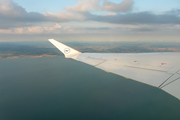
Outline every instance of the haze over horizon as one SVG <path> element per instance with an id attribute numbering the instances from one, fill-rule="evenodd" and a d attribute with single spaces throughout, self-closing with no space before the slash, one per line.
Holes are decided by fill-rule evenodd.
<path id="1" fill-rule="evenodd" d="M 158 1 L 152 0 L 143 0 L 145 1 L 139 0 L 71 0 L 63 1 L 53 0 L 37 1 L 33 0 L 29 1 L 17 0 L 0 0 L 0 42 L 19 41 L 45 41 L 49 38 L 53 38 L 62 41 L 130 41 L 167 41 L 169 42 L 174 41 L 178 42 L 180 37 L 180 0 L 159 0 Z"/>

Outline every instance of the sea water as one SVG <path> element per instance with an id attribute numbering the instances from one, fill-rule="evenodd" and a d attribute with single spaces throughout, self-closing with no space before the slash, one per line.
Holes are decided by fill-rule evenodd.
<path id="1" fill-rule="evenodd" d="M 111 119 L 118 120 L 156 120 L 170 120 L 180 119 L 180 101 L 167 93 L 159 89 L 110 73 L 108 73 L 89 65 L 70 59 L 66 59 L 63 57 L 45 57 L 41 58 L 28 58 L 14 59 L 0 60 L 0 120 L 113 120 Z"/>

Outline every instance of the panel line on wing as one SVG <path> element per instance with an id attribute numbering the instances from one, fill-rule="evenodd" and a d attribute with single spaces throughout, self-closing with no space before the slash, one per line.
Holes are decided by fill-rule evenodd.
<path id="1" fill-rule="evenodd" d="M 94 65 L 95 67 L 105 62 L 107 60 L 102 61 L 104 62 L 99 63 L 96 65 Z"/>
<path id="2" fill-rule="evenodd" d="M 126 65 L 124 66 L 127 67 L 134 68 L 147 70 L 153 71 L 164 72 L 168 72 L 166 71 L 153 69 L 143 68 L 137 67 Z"/>
<path id="3" fill-rule="evenodd" d="M 180 77 L 172 81 L 161 87 L 162 88 L 176 81 L 180 79 Z"/>
<path id="4" fill-rule="evenodd" d="M 161 84 L 158 88 L 159 88 L 172 77 L 174 74 L 172 75 Z"/>

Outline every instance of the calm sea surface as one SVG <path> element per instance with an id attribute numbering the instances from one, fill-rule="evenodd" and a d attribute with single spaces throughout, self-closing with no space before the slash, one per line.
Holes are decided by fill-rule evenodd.
<path id="1" fill-rule="evenodd" d="M 105 72 L 83 63 L 62 57 L 46 57 L 42 58 L 30 58 L 6 60 L 0 60 L 0 120 L 113 120 L 180 120 L 180 101 L 168 94 L 158 89 L 120 76 Z"/>

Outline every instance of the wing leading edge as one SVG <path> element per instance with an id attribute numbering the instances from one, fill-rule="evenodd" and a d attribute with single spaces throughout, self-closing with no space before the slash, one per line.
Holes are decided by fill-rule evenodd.
<path id="1" fill-rule="evenodd" d="M 86 63 L 103 70 L 132 79 L 152 86 L 157 87 L 167 92 L 177 98 L 180 99 L 180 91 L 179 93 L 180 87 L 180 66 L 179 61 L 180 57 L 180 53 L 127 53 L 82 53 L 57 41 L 53 39 L 49 39 L 50 42 L 55 46 L 64 54 L 66 58 L 70 58 Z"/>

